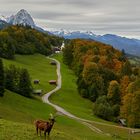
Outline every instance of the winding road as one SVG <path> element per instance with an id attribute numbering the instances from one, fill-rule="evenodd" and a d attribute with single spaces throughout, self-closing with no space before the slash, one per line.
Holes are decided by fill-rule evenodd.
<path id="1" fill-rule="evenodd" d="M 111 134 L 105 133 L 101 130 L 98 128 L 94 126 L 93 126 L 92 122 L 93 123 L 101 125 L 110 126 L 126 129 L 132 131 L 137 130 L 135 129 L 124 127 L 119 126 L 115 125 L 108 124 L 94 121 L 87 120 L 82 118 L 80 118 L 70 113 L 63 108 L 59 106 L 54 104 L 49 101 L 49 97 L 54 93 L 60 89 L 61 89 L 62 82 L 61 77 L 60 66 L 60 62 L 58 60 L 48 57 L 47 58 L 49 59 L 56 62 L 57 69 L 56 70 L 58 79 L 57 80 L 57 84 L 56 88 L 51 91 L 47 93 L 43 96 L 42 97 L 43 102 L 48 104 L 56 109 L 57 112 L 64 115 L 68 117 L 76 120 L 88 127 L 93 131 L 98 133 L 102 133 L 106 135 L 110 135 Z"/>
<path id="2" fill-rule="evenodd" d="M 60 113 L 61 114 L 65 115 L 71 118 L 81 122 L 83 124 L 90 128 L 91 130 L 98 133 L 102 133 L 103 132 L 99 129 L 95 127 L 90 123 L 93 122 L 85 119 L 83 119 L 78 117 L 70 113 L 63 108 L 50 102 L 49 99 L 50 96 L 54 93 L 60 89 L 61 89 L 61 84 L 62 82 L 61 77 L 60 66 L 60 62 L 58 60 L 48 57 L 46 57 L 52 61 L 55 61 L 56 63 L 57 68 L 56 70 L 58 79 L 57 80 L 57 84 L 56 88 L 51 91 L 47 93 L 43 96 L 42 97 L 43 102 L 48 104 L 56 109 L 56 111 Z"/>

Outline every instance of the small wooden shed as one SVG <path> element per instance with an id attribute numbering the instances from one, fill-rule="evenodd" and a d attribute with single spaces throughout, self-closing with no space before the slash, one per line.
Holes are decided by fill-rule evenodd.
<path id="1" fill-rule="evenodd" d="M 43 91 L 42 89 L 38 89 L 33 91 L 34 94 L 41 95 Z"/>
<path id="2" fill-rule="evenodd" d="M 55 61 L 51 61 L 50 64 L 52 65 L 56 65 L 56 62 Z"/>
<path id="3" fill-rule="evenodd" d="M 40 80 L 38 79 L 36 79 L 32 82 L 35 84 L 39 84 L 40 82 Z"/>
<path id="4" fill-rule="evenodd" d="M 53 85 L 57 85 L 57 80 L 51 80 L 50 79 L 49 84 Z"/>

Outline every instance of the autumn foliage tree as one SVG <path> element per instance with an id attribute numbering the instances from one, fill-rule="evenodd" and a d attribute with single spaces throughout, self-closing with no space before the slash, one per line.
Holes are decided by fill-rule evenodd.
<path id="1" fill-rule="evenodd" d="M 140 102 L 139 95 L 140 84 L 139 80 L 137 80 L 140 74 L 138 67 L 132 67 L 125 54 L 123 50 L 122 52 L 117 50 L 111 46 L 95 41 L 78 39 L 70 40 L 66 46 L 63 52 L 63 59 L 65 63 L 73 70 L 78 78 L 77 79 L 78 92 L 82 97 L 90 99 L 95 105 L 93 110 L 94 114 L 104 119 L 109 120 L 117 121 L 118 117 L 127 118 L 128 125 L 136 127 L 139 125 L 139 119 L 138 121 L 139 114 L 138 112 L 140 107 L 138 101 Z M 132 101 L 132 106 L 131 104 Z M 131 112 L 130 110 L 131 107 Z"/>
<path id="2" fill-rule="evenodd" d="M 112 81 L 111 81 L 109 85 L 107 97 L 109 101 L 112 105 L 116 104 L 120 104 L 121 101 L 120 96 L 120 86 L 118 82 L 114 80 Z"/>
<path id="3" fill-rule="evenodd" d="M 134 82 L 130 83 L 127 90 L 127 94 L 123 97 L 123 100 L 121 110 L 121 116 L 127 120 L 127 122 L 128 126 L 135 127 L 140 127 L 140 118 L 139 120 L 140 116 L 140 78 L 139 78 Z"/>

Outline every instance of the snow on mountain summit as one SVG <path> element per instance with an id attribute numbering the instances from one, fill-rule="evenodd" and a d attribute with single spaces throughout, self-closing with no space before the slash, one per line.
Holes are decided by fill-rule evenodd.
<path id="1" fill-rule="evenodd" d="M 15 15 L 12 15 L 12 16 L 8 18 L 7 22 L 14 25 L 25 25 L 23 26 L 27 25 L 32 27 L 33 29 L 35 26 L 35 24 L 32 18 L 28 12 L 26 10 L 22 9 Z"/>
<path id="2" fill-rule="evenodd" d="M 5 21 L 7 21 L 7 17 L 6 17 L 2 15 L 0 15 L 0 20 L 7 22 Z"/>

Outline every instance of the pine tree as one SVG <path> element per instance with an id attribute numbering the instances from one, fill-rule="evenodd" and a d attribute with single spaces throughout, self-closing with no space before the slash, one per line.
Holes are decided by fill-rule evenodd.
<path id="1" fill-rule="evenodd" d="M 3 63 L 1 59 L 0 60 L 0 95 L 1 97 L 4 96 L 4 90 L 5 92 L 4 87 L 5 89 L 4 84 L 4 72 Z"/>
<path id="2" fill-rule="evenodd" d="M 122 67 L 121 72 L 122 76 L 128 75 L 129 77 L 132 73 L 132 69 L 131 65 L 129 61 L 126 61 Z"/>
<path id="3" fill-rule="evenodd" d="M 30 97 L 31 95 L 32 89 L 30 77 L 28 71 L 26 69 L 22 69 L 20 74 L 19 83 L 19 94 L 24 95 L 22 96 Z"/>

